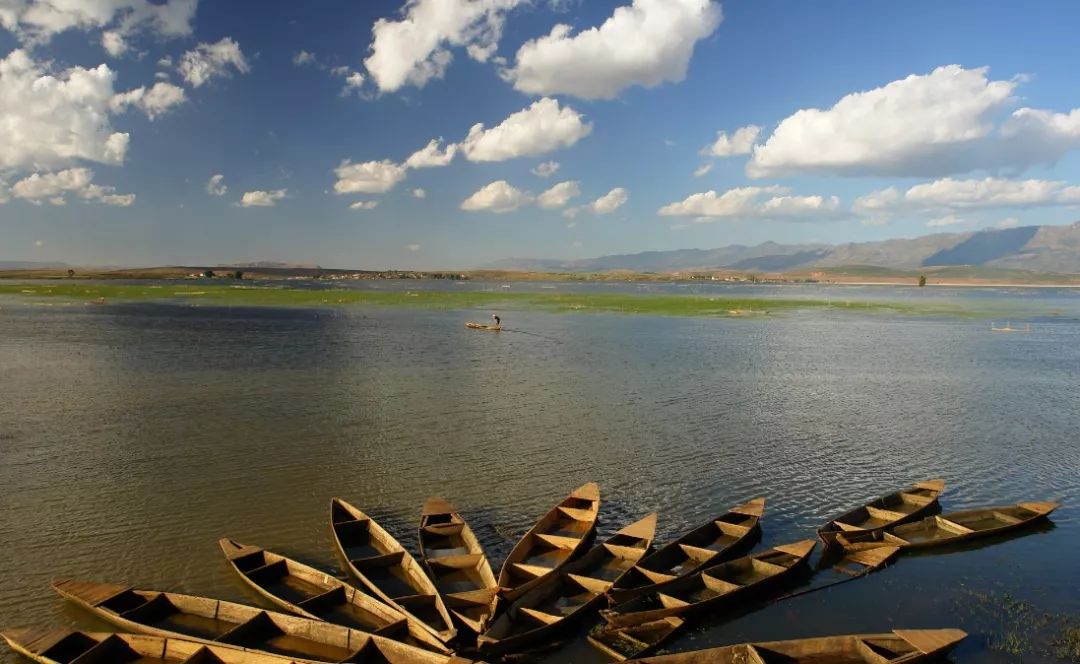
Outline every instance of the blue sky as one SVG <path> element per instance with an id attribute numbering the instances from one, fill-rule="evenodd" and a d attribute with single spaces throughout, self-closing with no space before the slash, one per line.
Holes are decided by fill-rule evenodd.
<path id="1" fill-rule="evenodd" d="M 1080 214 L 1080 89 L 1075 84 L 1080 6 L 1073 2 L 926 2 L 890 3 L 673 0 L 437 0 L 333 2 L 153 0 L 0 0 L 0 128 L 0 259 L 135 265 L 273 260 L 341 267 L 469 267 L 509 256 L 566 257 L 758 242 L 854 242 L 1010 225 L 1072 223 Z M 544 178 L 537 167 L 555 162 L 558 169 Z M 440 137 L 431 154 L 413 154 Z"/>

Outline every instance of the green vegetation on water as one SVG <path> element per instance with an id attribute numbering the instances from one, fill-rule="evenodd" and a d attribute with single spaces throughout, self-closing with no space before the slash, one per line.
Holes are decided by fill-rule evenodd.
<path id="1" fill-rule="evenodd" d="M 125 284 L 74 282 L 24 284 L 0 284 L 0 294 L 40 300 L 55 299 L 73 302 L 163 301 L 232 306 L 319 307 L 359 305 L 440 309 L 534 309 L 556 312 L 589 312 L 671 316 L 750 317 L 793 310 L 825 308 L 866 312 L 892 312 L 913 315 L 968 315 L 973 313 L 945 303 L 896 303 L 861 301 L 727 297 L 698 295 L 611 293 L 534 293 L 463 290 L 417 290 L 401 291 L 251 286 L 197 283 L 171 284 Z"/>

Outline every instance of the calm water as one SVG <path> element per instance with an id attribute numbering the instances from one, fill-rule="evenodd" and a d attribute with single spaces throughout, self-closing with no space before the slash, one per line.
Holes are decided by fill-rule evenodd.
<path id="1" fill-rule="evenodd" d="M 944 477 L 946 510 L 1031 499 L 1063 498 L 1052 528 L 972 550 L 909 557 L 869 578 L 700 626 L 671 644 L 675 650 L 730 642 L 916 627 L 958 626 L 974 634 L 953 658 L 958 662 L 1015 661 L 986 644 L 1012 627 L 973 593 L 1028 600 L 1040 611 L 1080 616 L 1080 297 L 1068 292 L 937 292 L 930 297 L 990 300 L 1000 305 L 1037 303 L 1063 315 L 1036 318 L 1032 334 L 994 335 L 983 320 L 805 312 L 764 320 L 718 320 L 508 312 L 503 316 L 516 333 L 469 333 L 461 324 L 486 312 L 243 309 L 160 305 L 44 306 L 0 299 L 0 626 L 46 623 L 104 628 L 61 602 L 47 586 L 52 578 L 72 576 L 258 602 L 231 574 L 216 545 L 222 535 L 256 543 L 340 573 L 328 529 L 328 500 L 339 494 L 376 515 L 410 546 L 424 497 L 440 492 L 465 512 L 497 565 L 518 534 L 574 486 L 595 479 L 603 487 L 602 534 L 657 509 L 664 540 L 753 495 L 767 495 L 764 545 L 807 538 L 827 517 L 917 479 Z M 598 662 L 588 650 L 569 648 L 549 657 L 550 662 Z M 800 292 L 861 299 L 858 289 L 817 289 Z M 908 298 L 914 289 L 877 289 L 874 297 Z M 1024 661 L 1056 661 L 1031 654 Z"/>

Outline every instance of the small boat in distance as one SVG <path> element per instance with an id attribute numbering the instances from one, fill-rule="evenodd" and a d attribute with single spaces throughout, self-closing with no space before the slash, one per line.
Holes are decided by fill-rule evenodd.
<path id="1" fill-rule="evenodd" d="M 916 520 L 930 513 L 938 507 L 938 498 L 944 490 L 945 482 L 939 478 L 913 484 L 911 488 L 888 494 L 863 506 L 850 511 L 833 519 L 817 532 L 827 547 L 835 546 L 838 533 L 864 531 L 879 532 L 883 529 Z"/>
<path id="2" fill-rule="evenodd" d="M 968 635 L 964 632 L 956 629 L 932 629 L 928 630 L 895 630 L 890 633 L 863 635 L 837 636 L 744 644 L 630 660 L 635 664 L 701 664 L 707 662 L 722 664 L 746 663 L 751 664 L 820 664 L 825 662 L 879 664 L 917 664 L 942 658 L 952 650 Z"/>
<path id="3" fill-rule="evenodd" d="M 484 324 L 476 322 L 467 322 L 465 325 L 466 328 L 471 329 L 489 331 L 501 331 L 501 325 L 494 325 Z"/>
<path id="4" fill-rule="evenodd" d="M 1008 321 L 1004 327 L 996 327 L 992 322 L 991 327 L 991 331 L 997 332 L 1012 333 L 1022 332 L 1024 333 L 1031 332 L 1031 328 L 1030 324 L 1026 324 L 1024 328 L 1015 328 L 1011 326 L 1011 321 Z"/>

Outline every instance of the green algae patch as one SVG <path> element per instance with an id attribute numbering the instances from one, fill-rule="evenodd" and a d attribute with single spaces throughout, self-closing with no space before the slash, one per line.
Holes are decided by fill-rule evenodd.
<path id="1" fill-rule="evenodd" d="M 148 301 L 229 306 L 312 307 L 360 306 L 407 307 L 430 309 L 530 309 L 562 313 L 585 312 L 659 316 L 757 318 L 788 311 L 815 309 L 872 313 L 894 313 L 922 316 L 936 315 L 963 316 L 972 313 L 954 305 L 935 303 L 908 303 L 803 299 L 727 297 L 705 295 L 609 293 L 549 293 L 463 290 L 387 290 L 206 284 L 122 284 L 77 282 L 53 284 L 0 284 L 0 295 L 15 296 L 37 301 L 60 300 L 76 303 L 109 304 L 138 301 Z"/>

